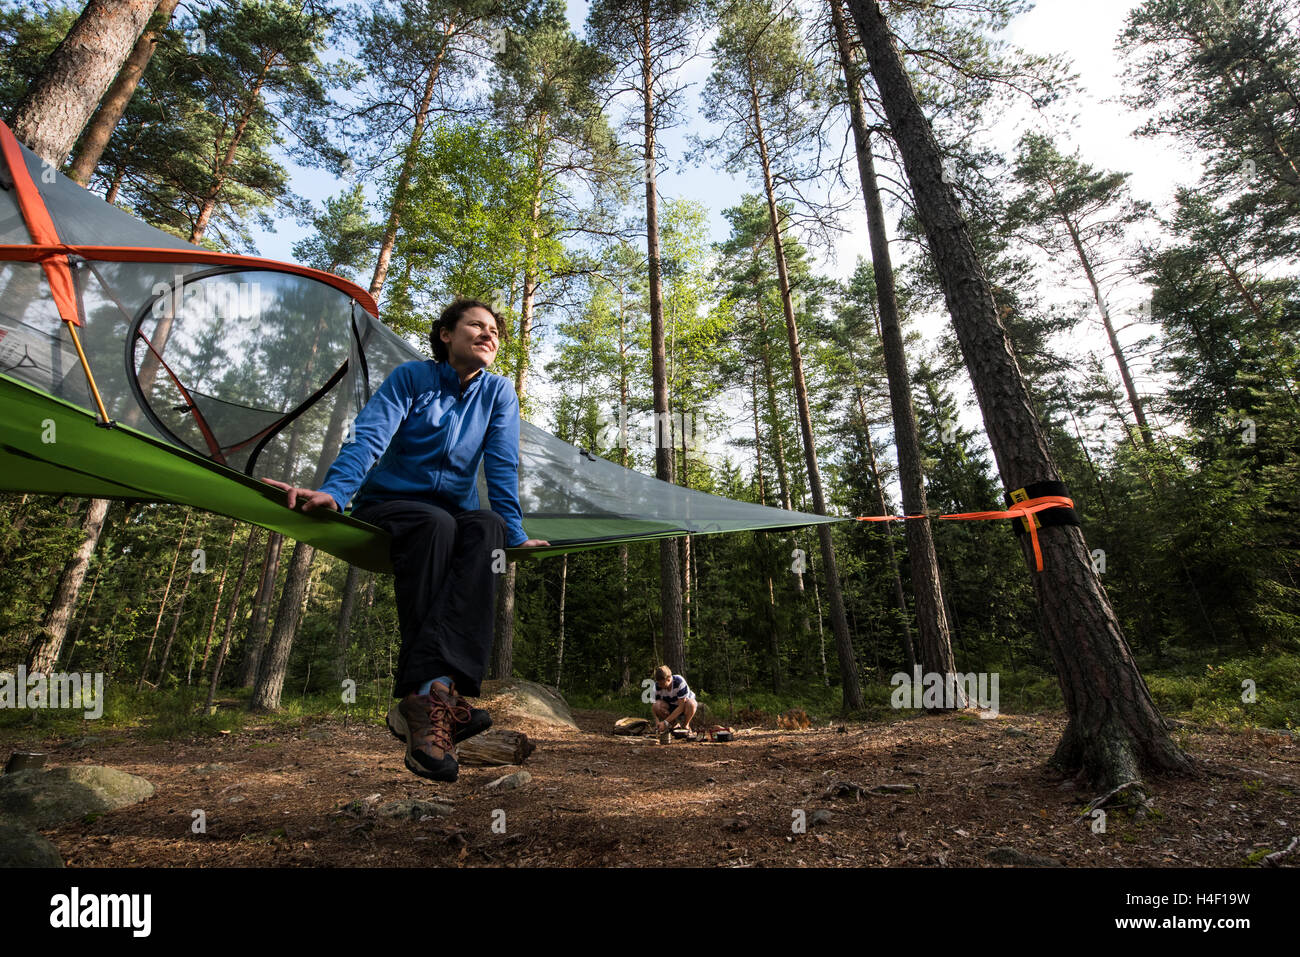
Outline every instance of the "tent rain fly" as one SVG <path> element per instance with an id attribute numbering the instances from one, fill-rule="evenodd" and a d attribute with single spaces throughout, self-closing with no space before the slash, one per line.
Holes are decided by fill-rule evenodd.
<path id="1" fill-rule="evenodd" d="M 44 165 L 0 123 L 0 481 L 0 490 L 133 499 L 190 505 L 261 525 L 375 571 L 389 568 L 386 533 L 335 512 L 297 513 L 284 508 L 284 493 L 253 478 L 265 475 L 315 489 L 337 454 L 349 424 L 393 367 L 424 356 L 380 323 L 373 298 L 349 281 L 308 267 L 200 249 L 137 220 Z M 553 544 L 527 553 L 541 555 L 670 536 L 808 525 L 841 520 L 740 502 L 668 484 L 591 455 L 523 421 L 521 428 L 520 498 L 527 533 Z M 99 400 L 112 426 L 98 421 Z"/>

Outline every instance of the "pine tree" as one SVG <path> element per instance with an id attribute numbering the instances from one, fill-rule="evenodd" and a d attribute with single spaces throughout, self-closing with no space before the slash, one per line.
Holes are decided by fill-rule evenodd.
<path id="1" fill-rule="evenodd" d="M 935 263 L 944 285 L 946 300 L 971 376 L 1003 482 L 1009 491 L 1059 478 L 997 309 L 992 289 L 984 275 L 950 185 L 944 179 L 941 153 L 921 109 L 879 6 L 872 0 L 849 0 L 867 57 L 903 160 Z M 1143 770 L 1186 771 L 1191 761 L 1173 742 L 1134 661 L 1096 573 L 1081 532 L 1071 525 L 1043 529 L 1040 535 L 1044 569 L 1033 578 L 1045 632 L 1065 698 L 1070 721 L 1053 759 L 1060 767 L 1080 769 L 1111 786 L 1140 780 Z"/>

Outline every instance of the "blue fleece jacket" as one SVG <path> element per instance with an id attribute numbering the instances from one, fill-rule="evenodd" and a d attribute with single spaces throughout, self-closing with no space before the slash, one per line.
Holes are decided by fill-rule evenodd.
<path id="1" fill-rule="evenodd" d="M 392 371 L 355 419 L 353 439 L 343 445 L 319 490 L 330 494 L 342 509 L 356 493 L 356 502 L 408 498 L 439 501 L 465 509 L 480 509 L 476 478 L 482 461 L 492 510 L 505 520 L 507 545 L 514 548 L 527 540 L 518 498 L 520 406 L 511 381 L 483 369 L 461 389 L 458 373 L 448 364 L 427 360 L 405 362 Z"/>

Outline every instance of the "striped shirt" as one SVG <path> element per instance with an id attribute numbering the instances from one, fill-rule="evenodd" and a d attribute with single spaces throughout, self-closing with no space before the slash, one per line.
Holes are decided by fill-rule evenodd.
<path id="1" fill-rule="evenodd" d="M 695 700 L 695 695 L 689 688 L 684 677 L 674 674 L 667 689 L 655 684 L 655 696 L 656 700 L 662 701 L 669 705 L 670 709 L 674 709 L 683 699 Z"/>

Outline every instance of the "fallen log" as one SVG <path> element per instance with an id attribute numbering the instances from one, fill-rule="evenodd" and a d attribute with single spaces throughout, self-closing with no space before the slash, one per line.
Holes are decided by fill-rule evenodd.
<path id="1" fill-rule="evenodd" d="M 459 743 L 456 748 L 456 757 L 460 764 L 470 766 L 498 766 L 523 764 L 536 747 L 523 732 L 501 729 L 491 729 Z"/>

